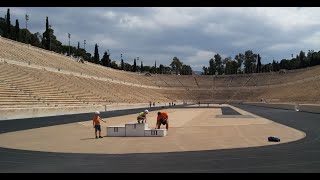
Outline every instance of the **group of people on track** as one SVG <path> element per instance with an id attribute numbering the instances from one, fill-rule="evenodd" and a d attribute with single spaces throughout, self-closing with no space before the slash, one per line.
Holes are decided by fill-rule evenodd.
<path id="1" fill-rule="evenodd" d="M 159 111 L 157 114 L 157 118 L 156 127 L 158 129 L 160 129 L 161 124 L 164 125 L 166 125 L 166 129 L 168 130 L 169 126 L 168 114 L 167 113 L 163 111 Z M 146 115 L 150 112 L 147 110 L 143 111 L 145 112 L 140 112 L 138 115 L 137 119 L 138 123 L 146 123 L 147 119 Z"/>
<path id="2" fill-rule="evenodd" d="M 100 138 L 104 138 L 101 135 L 101 128 L 100 121 L 102 121 L 106 123 L 106 121 L 101 118 L 99 110 L 94 113 L 93 122 L 93 126 L 95 129 L 95 135 L 96 139 Z M 160 129 L 161 124 L 164 125 L 166 125 L 166 129 L 168 130 L 169 126 L 168 114 L 167 113 L 163 111 L 159 111 L 157 114 L 156 129 Z M 146 123 L 147 121 L 147 114 L 150 112 L 147 110 L 144 111 L 139 113 L 137 117 L 138 124 L 139 123 Z M 97 133 L 98 131 L 99 135 L 98 137 Z"/>

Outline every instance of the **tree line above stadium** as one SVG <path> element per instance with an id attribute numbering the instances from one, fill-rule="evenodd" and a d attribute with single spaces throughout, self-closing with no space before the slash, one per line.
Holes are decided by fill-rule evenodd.
<path id="1" fill-rule="evenodd" d="M 83 48 L 80 48 L 80 42 L 77 47 L 67 45 L 63 45 L 56 37 L 52 28 L 49 24 L 48 16 L 46 19 L 46 30 L 41 34 L 38 32 L 33 34 L 26 28 L 20 30 L 18 18 L 15 22 L 15 26 L 11 25 L 10 16 L 10 9 L 8 9 L 5 18 L 0 17 L 0 35 L 7 38 L 17 41 L 33 45 L 34 46 L 66 55 L 76 57 L 80 57 L 87 61 L 120 70 L 136 72 L 146 72 L 162 74 L 170 74 L 172 73 L 184 75 L 189 75 L 193 73 L 191 66 L 185 64 L 178 58 L 175 56 L 169 66 L 167 66 L 160 64 L 157 68 L 157 63 L 153 66 L 144 66 L 142 60 L 140 65 L 136 64 L 137 59 L 134 59 L 132 65 L 123 61 L 122 56 L 119 64 L 115 61 L 110 59 L 110 54 L 109 50 L 104 52 L 103 58 L 99 57 L 98 45 L 96 43 L 93 56 Z M 281 69 L 287 69 L 287 70 L 303 68 L 318 65 L 320 65 L 320 52 L 314 52 L 314 50 L 309 50 L 307 55 L 302 50 L 295 58 L 289 59 L 283 59 L 279 62 L 274 60 L 272 63 L 262 64 L 260 55 L 255 53 L 251 50 L 248 50 L 243 53 L 240 53 L 233 58 L 229 57 L 223 59 L 219 54 L 215 54 L 214 57 L 209 60 L 209 67 L 203 66 L 203 75 L 225 74 L 252 73 L 257 73 L 274 71 L 278 71 Z"/>
<path id="2" fill-rule="evenodd" d="M 48 16 L 46 19 L 45 31 L 42 34 L 38 32 L 36 33 L 32 33 L 26 28 L 20 29 L 18 18 L 16 21 L 15 26 L 12 25 L 10 19 L 10 9 L 8 9 L 5 18 L 0 17 L 0 35 L 6 38 L 32 45 L 41 48 L 65 55 L 80 58 L 87 61 L 120 70 L 136 72 L 144 72 L 165 74 L 169 74 L 174 73 L 184 75 L 192 74 L 191 66 L 184 64 L 176 57 L 174 57 L 170 65 L 166 66 L 161 64 L 157 67 L 156 61 L 154 66 L 144 66 L 142 60 L 140 65 L 136 64 L 137 59 L 133 59 L 133 64 L 125 63 L 121 56 L 120 64 L 115 61 L 110 59 L 110 51 L 105 51 L 103 56 L 100 60 L 98 46 L 99 45 L 95 44 L 95 48 L 93 56 L 83 48 L 80 48 L 80 42 L 77 47 L 67 45 L 63 45 L 57 38 L 54 34 L 54 30 L 49 24 Z"/>
<path id="3" fill-rule="evenodd" d="M 313 66 L 320 65 L 320 51 L 316 53 L 313 49 L 308 51 L 307 55 L 302 51 L 294 58 L 292 54 L 292 59 L 283 59 L 279 62 L 274 60 L 272 63 L 264 64 L 261 63 L 261 59 L 260 55 L 255 53 L 251 50 L 244 51 L 244 54 L 240 53 L 233 59 L 230 57 L 223 59 L 219 54 L 215 54 L 214 57 L 209 60 L 209 67 L 204 66 L 202 74 L 206 75 L 223 74 L 239 74 L 244 73 L 248 74 L 253 73 L 261 73 L 275 71 L 279 71 L 282 69 L 290 70 L 304 68 Z"/>

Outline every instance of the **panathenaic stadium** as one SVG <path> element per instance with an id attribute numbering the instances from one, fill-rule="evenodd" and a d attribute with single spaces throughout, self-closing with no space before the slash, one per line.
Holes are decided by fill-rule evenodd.
<path id="1" fill-rule="evenodd" d="M 228 75 L 171 75 L 136 73 L 117 70 L 87 62 L 82 63 L 72 58 L 0 37 L 0 163 L 0 172 L 320 172 L 320 156 L 318 152 L 320 147 L 320 66 L 282 72 Z M 158 110 L 168 112 L 170 126 L 167 132 L 164 125 L 160 127 L 167 133 L 160 137 L 146 136 L 146 130 L 155 131 Z M 134 132 L 127 128 L 127 124 L 136 126 L 137 115 L 146 109 L 150 110 L 147 116 L 146 129 L 142 129 L 142 137 L 127 135 Z M 107 122 L 101 124 L 103 138 L 96 139 L 92 125 L 93 112 L 100 111 L 102 118 Z M 118 133 L 118 128 L 125 128 L 122 135 L 111 137 L 108 127 L 114 127 L 114 133 Z M 280 142 L 268 141 L 268 137 L 278 137 Z"/>

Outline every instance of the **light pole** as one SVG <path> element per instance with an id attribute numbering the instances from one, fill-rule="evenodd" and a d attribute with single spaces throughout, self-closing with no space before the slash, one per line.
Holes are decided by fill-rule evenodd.
<path id="1" fill-rule="evenodd" d="M 26 31 L 27 29 L 27 23 L 29 19 L 29 15 L 27 14 L 25 14 L 26 26 Z"/>
<path id="2" fill-rule="evenodd" d="M 120 70 L 121 68 L 124 72 L 125 70 L 125 65 L 122 58 L 122 54 L 120 54 L 121 55 L 120 66 Z"/>
<path id="3" fill-rule="evenodd" d="M 212 74 L 212 91 L 211 89 L 212 100 L 210 101 L 213 101 L 214 95 L 214 82 L 215 78 L 214 80 L 214 74 Z"/>
<path id="4" fill-rule="evenodd" d="M 107 51 L 108 56 L 106 57 L 108 57 L 107 62 L 107 67 L 111 67 L 110 55 L 109 50 L 108 48 Z"/>
<path id="5" fill-rule="evenodd" d="M 139 57 L 137 57 L 136 67 L 137 66 L 138 68 L 138 65 L 137 65 L 139 61 Z M 140 70 L 141 72 L 141 69 Z M 137 72 L 138 72 L 138 71 L 137 70 Z"/>
<path id="6" fill-rule="evenodd" d="M 29 16 L 26 12 L 25 16 L 26 24 L 26 31 L 25 38 L 27 44 L 27 39 L 28 41 L 27 36 L 27 23 L 29 19 Z"/>
<path id="7" fill-rule="evenodd" d="M 218 72 L 217 70 L 215 73 L 214 86 L 214 90 L 216 90 L 216 83 L 215 82 L 217 78 Z"/>
<path id="8" fill-rule="evenodd" d="M 69 57 L 70 55 L 70 39 L 71 35 L 72 34 L 68 33 L 69 43 Z"/>

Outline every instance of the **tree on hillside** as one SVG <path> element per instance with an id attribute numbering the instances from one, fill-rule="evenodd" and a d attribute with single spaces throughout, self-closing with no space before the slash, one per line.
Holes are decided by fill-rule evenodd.
<path id="1" fill-rule="evenodd" d="M 290 60 L 284 59 L 283 58 L 280 62 L 280 69 L 287 69 L 287 70 L 291 69 L 290 64 Z"/>
<path id="2" fill-rule="evenodd" d="M 44 31 L 42 38 L 43 36 L 42 44 L 45 49 L 49 50 L 50 48 L 50 39 L 49 24 L 48 17 L 46 17 L 46 28 L 45 33 Z"/>
<path id="3" fill-rule="evenodd" d="M 149 66 L 144 66 L 143 69 L 144 67 L 144 72 L 150 72 L 151 74 L 151 67 Z"/>
<path id="4" fill-rule="evenodd" d="M 272 64 L 271 63 L 267 63 L 269 64 L 262 65 L 262 72 L 270 72 L 272 69 Z"/>
<path id="5" fill-rule="evenodd" d="M 41 48 L 42 48 L 41 42 L 42 38 L 41 34 L 39 32 L 32 34 L 30 34 L 29 31 L 25 29 L 23 29 L 19 32 L 21 32 L 20 35 L 21 39 L 24 40 L 24 39 L 28 41 L 27 42 L 33 46 L 35 46 Z M 24 38 L 21 36 L 25 36 L 23 35 L 29 36 L 27 37 L 31 37 L 29 38 Z M 28 31 L 28 32 L 22 32 L 24 31 Z"/>
<path id="6" fill-rule="evenodd" d="M 214 75 L 216 71 L 216 69 L 215 62 L 213 58 L 212 57 L 209 61 L 209 67 L 207 68 L 208 72 L 206 72 L 210 75 Z"/>
<path id="7" fill-rule="evenodd" d="M 172 70 L 176 72 L 176 75 L 178 75 L 182 67 L 183 63 L 176 57 L 174 57 L 170 65 L 172 69 Z"/>
<path id="8" fill-rule="evenodd" d="M 80 42 L 78 42 L 77 50 L 78 49 L 80 49 Z"/>
<path id="9" fill-rule="evenodd" d="M 29 30 L 25 29 L 20 29 L 20 31 L 19 35 L 22 43 L 23 42 L 28 44 L 30 40 L 29 38 L 30 38 L 32 34 L 31 33 Z M 41 42 L 42 40 L 42 35 L 40 41 L 40 46 L 36 46 L 38 47 L 41 47 L 42 48 Z"/>
<path id="10" fill-rule="evenodd" d="M 4 35 L 6 27 L 6 19 L 1 17 L 0 18 L 0 35 L 4 37 Z"/>
<path id="11" fill-rule="evenodd" d="M 133 68 L 132 66 L 132 71 L 135 72 L 137 71 L 136 59 L 134 59 Z"/>
<path id="12" fill-rule="evenodd" d="M 52 51 L 59 53 L 63 53 L 64 54 L 69 52 L 69 46 L 62 45 L 62 43 L 58 40 L 54 34 L 54 30 L 49 26 L 47 32 L 45 32 L 42 34 L 48 37 L 44 37 L 42 42 L 43 44 L 43 48 L 45 45 L 49 46 L 47 48 Z M 77 49 L 74 47 L 70 47 L 70 53 L 72 54 L 76 53 L 75 50 Z M 48 38 L 48 42 L 47 40 Z"/>
<path id="13" fill-rule="evenodd" d="M 109 50 L 108 51 L 108 56 L 107 67 L 111 67 L 111 62 Z"/>
<path id="14" fill-rule="evenodd" d="M 45 33 L 46 39 L 46 43 L 45 41 L 46 45 L 45 44 L 46 49 L 48 49 L 49 51 L 50 47 L 50 37 L 51 39 L 49 29 L 49 24 L 48 17 L 46 17 L 46 35 Z"/>
<path id="15" fill-rule="evenodd" d="M 116 61 L 112 61 L 111 64 L 111 66 L 110 67 L 114 69 L 119 69 L 118 64 L 117 65 Z"/>
<path id="16" fill-rule="evenodd" d="M 127 71 L 132 71 L 133 68 L 131 64 L 127 63 L 124 63 L 124 70 Z"/>
<path id="17" fill-rule="evenodd" d="M 261 58 L 259 54 L 258 55 L 257 60 L 258 58 L 257 67 L 256 73 L 260 73 L 261 71 Z"/>
<path id="18" fill-rule="evenodd" d="M 301 62 L 300 56 L 298 54 L 295 59 L 294 57 L 290 62 L 290 65 L 291 69 L 298 69 L 302 67 Z"/>
<path id="19" fill-rule="evenodd" d="M 155 74 L 156 70 L 155 66 L 152 66 L 151 68 L 150 66 L 149 73 L 151 73 Z"/>
<path id="20" fill-rule="evenodd" d="M 310 59 L 306 57 L 305 52 L 301 51 L 300 51 L 299 55 L 300 63 L 300 68 L 302 68 L 309 67 L 310 63 Z"/>
<path id="21" fill-rule="evenodd" d="M 159 74 L 164 74 L 165 70 L 165 69 L 164 65 L 160 64 L 159 67 Z"/>
<path id="22" fill-rule="evenodd" d="M 107 67 L 111 67 L 111 62 L 109 50 L 107 50 Z"/>
<path id="23" fill-rule="evenodd" d="M 307 57 L 308 58 L 310 62 L 310 66 L 312 66 L 319 65 L 320 63 L 320 51 L 318 52 L 314 52 L 314 50 L 312 50 L 308 52 Z"/>
<path id="24" fill-rule="evenodd" d="M 231 61 L 233 59 L 231 57 L 227 57 L 223 59 L 222 62 L 223 66 L 225 67 L 227 62 Z"/>
<path id="25" fill-rule="evenodd" d="M 95 48 L 94 52 L 93 63 L 100 64 L 99 54 L 98 50 L 98 46 L 99 45 L 95 44 Z"/>
<path id="26" fill-rule="evenodd" d="M 8 7 L 7 11 L 6 20 L 6 27 L 4 33 L 4 37 L 9 38 L 11 37 L 11 27 L 10 14 L 10 10 Z"/>
<path id="27" fill-rule="evenodd" d="M 81 58 L 79 57 L 83 58 L 82 59 L 87 61 L 88 58 L 86 56 L 86 51 L 82 48 L 78 48 L 80 49 L 73 47 L 75 48 L 71 48 L 73 51 L 74 49 L 73 56 Z"/>
<path id="28" fill-rule="evenodd" d="M 279 71 L 280 69 L 280 65 L 278 61 L 273 60 L 272 65 L 272 71 Z"/>
<path id="29" fill-rule="evenodd" d="M 181 75 L 192 75 L 192 68 L 188 65 L 184 65 L 183 63 L 181 70 Z"/>
<path id="30" fill-rule="evenodd" d="M 75 56 L 75 55 L 77 52 L 78 51 L 76 47 L 67 45 L 62 45 L 61 50 L 62 48 L 61 52 L 64 54 L 65 54 L 69 55 L 69 46 L 70 48 L 70 55 L 74 56 Z M 51 42 L 51 44 L 54 44 L 52 42 Z M 52 47 L 50 48 L 53 49 Z M 50 45 L 52 46 L 54 45 L 52 45 Z"/>
<path id="31" fill-rule="evenodd" d="M 225 58 L 223 61 L 223 65 L 224 63 L 225 65 L 224 73 L 227 74 L 236 74 L 237 72 L 238 67 L 238 63 L 234 60 L 231 59 L 231 57 L 227 57 L 229 58 Z"/>
<path id="32" fill-rule="evenodd" d="M 313 54 L 312 66 L 313 65 L 320 65 L 320 51 L 318 52 Z"/>
<path id="33" fill-rule="evenodd" d="M 103 56 L 101 60 L 102 65 L 107 67 L 108 62 L 109 58 L 108 60 L 109 57 L 107 51 L 105 51 Z"/>
<path id="34" fill-rule="evenodd" d="M 19 32 L 18 35 L 17 35 L 20 42 L 23 42 L 31 45 L 34 46 L 41 48 L 42 48 L 42 44 L 41 43 L 42 39 L 43 39 L 40 33 L 39 32 L 32 34 L 31 33 L 29 30 L 25 29 L 21 29 L 19 27 L 19 30 L 18 30 L 18 26 L 17 26 L 18 24 L 16 24 L 15 28 L 14 26 L 14 31 L 16 31 L 17 29 Z"/>
<path id="35" fill-rule="evenodd" d="M 121 70 L 124 70 L 124 62 L 122 58 L 121 61 Z"/>
<path id="36" fill-rule="evenodd" d="M 203 73 L 201 74 L 205 75 L 209 74 L 208 71 L 208 67 L 203 66 L 202 70 L 203 68 Z"/>
<path id="37" fill-rule="evenodd" d="M 104 66 L 111 67 L 111 62 L 109 50 L 105 51 L 101 60 L 101 62 Z"/>
<path id="38" fill-rule="evenodd" d="M 242 69 L 242 65 L 245 59 L 244 56 L 244 54 L 239 53 L 239 54 L 235 56 L 235 60 L 237 61 L 238 72 L 242 73 L 240 72 L 242 72 L 241 67 Z"/>
<path id="39" fill-rule="evenodd" d="M 230 67 L 230 74 L 236 74 L 238 70 L 238 63 L 235 61 L 233 60 L 228 62 Z"/>
<path id="40" fill-rule="evenodd" d="M 19 35 L 20 31 L 18 19 L 16 19 L 15 29 L 14 34 L 14 38 L 16 41 L 20 41 L 20 33 Z"/>
<path id="41" fill-rule="evenodd" d="M 247 50 L 244 55 L 244 59 L 245 73 L 252 73 L 256 71 L 254 71 L 255 65 L 255 64 L 257 56 L 258 55 L 254 54 L 252 50 Z"/>
<path id="42" fill-rule="evenodd" d="M 93 57 L 92 57 L 91 53 L 86 52 L 85 55 L 86 55 L 84 59 L 87 61 L 92 62 Z"/>
<path id="43" fill-rule="evenodd" d="M 229 75 L 231 71 L 231 66 L 228 66 L 228 70 L 227 68 L 227 63 L 229 64 L 231 64 L 227 62 L 233 61 L 232 60 L 232 58 L 231 57 L 227 57 L 223 59 L 222 62 L 222 72 L 225 74 L 227 74 L 227 70 L 228 71 Z"/>
<path id="44" fill-rule="evenodd" d="M 140 71 L 143 72 L 144 71 L 143 66 L 143 62 L 141 61 Z"/>
<path id="45" fill-rule="evenodd" d="M 219 75 L 221 75 L 223 72 L 222 58 L 218 53 L 214 55 L 215 67 L 215 68 Z"/>

